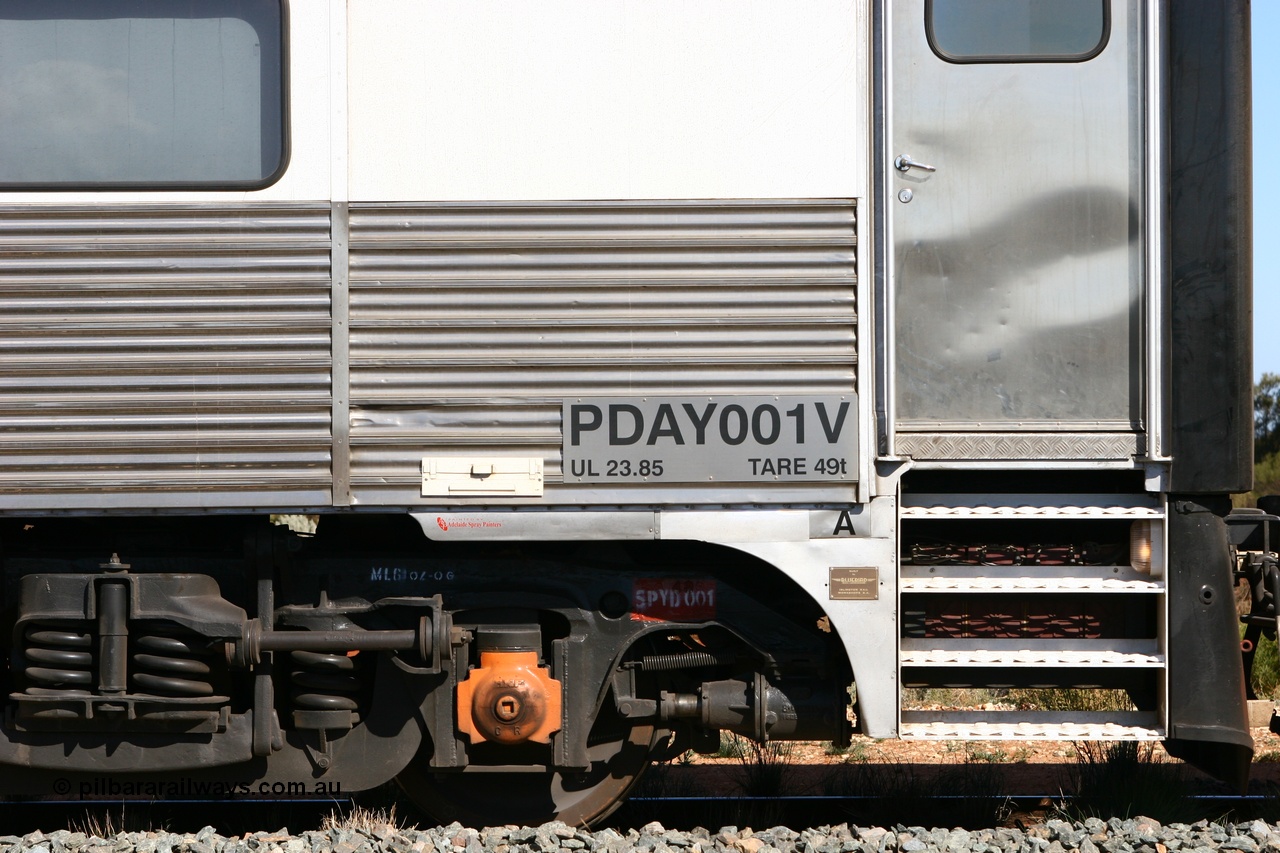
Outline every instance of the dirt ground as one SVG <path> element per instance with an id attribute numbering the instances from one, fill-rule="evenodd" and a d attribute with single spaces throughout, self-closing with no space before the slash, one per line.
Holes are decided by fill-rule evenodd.
<path id="1" fill-rule="evenodd" d="M 738 756 L 705 756 L 690 753 L 651 770 L 649 782 L 660 794 L 680 796 L 741 794 L 756 779 L 773 774 L 780 778 L 780 794 L 809 795 L 839 793 L 850 786 L 905 775 L 926 779 L 977 772 L 995 775 L 1004 794 L 1021 796 L 1054 796 L 1072 788 L 1073 772 L 1083 760 L 1074 741 L 922 741 L 878 740 L 856 737 L 850 748 L 838 752 L 830 744 L 811 742 L 782 742 L 770 745 L 763 752 L 744 741 L 745 753 Z M 1280 737 L 1262 727 L 1251 731 L 1256 746 L 1251 771 L 1250 792 L 1260 792 L 1280 784 Z M 1165 754 L 1159 745 L 1153 745 L 1151 760 L 1177 768 L 1189 782 L 1208 793 L 1236 793 L 1202 773 Z"/>
<path id="2" fill-rule="evenodd" d="M 824 765 L 854 762 L 901 764 L 936 764 L 978 761 L 1001 764 L 1053 764 L 1070 763 L 1078 760 L 1074 741 L 954 741 L 878 740 L 855 736 L 850 748 L 842 752 L 833 749 L 829 743 L 805 742 L 778 743 L 777 747 L 789 763 L 801 765 Z M 1250 731 L 1255 743 L 1254 763 L 1256 770 L 1266 771 L 1273 767 L 1280 772 L 1280 737 L 1265 728 L 1255 728 Z M 729 765 L 741 763 L 739 758 L 696 755 L 681 760 L 697 765 Z"/>

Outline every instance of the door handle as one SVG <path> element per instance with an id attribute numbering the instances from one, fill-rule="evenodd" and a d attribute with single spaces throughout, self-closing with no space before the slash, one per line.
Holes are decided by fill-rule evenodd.
<path id="1" fill-rule="evenodd" d="M 915 161 L 907 153 L 896 157 L 894 164 L 899 171 L 906 172 L 913 168 L 928 172 L 936 172 L 936 167 Z"/>

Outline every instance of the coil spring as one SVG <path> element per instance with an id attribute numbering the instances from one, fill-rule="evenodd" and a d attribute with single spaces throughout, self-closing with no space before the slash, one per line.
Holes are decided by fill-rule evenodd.
<path id="1" fill-rule="evenodd" d="M 93 685 L 93 659 L 91 635 L 63 628 L 31 625 L 26 628 L 24 635 L 28 645 L 23 651 L 26 659 L 25 676 L 35 684 L 27 688 L 26 693 L 36 695 L 60 694 L 85 696 Z"/>
<path id="2" fill-rule="evenodd" d="M 709 667 L 737 663 L 737 654 L 722 655 L 706 652 L 689 652 L 664 655 L 652 655 L 644 656 L 641 661 L 641 669 L 645 671 L 668 671 L 686 668 Z"/>
<path id="3" fill-rule="evenodd" d="M 136 638 L 134 646 L 132 679 L 138 688 L 147 694 L 176 697 L 199 697 L 212 695 L 214 691 L 209 678 L 211 671 L 209 664 L 199 658 L 209 655 L 208 651 L 184 639 L 168 636 L 144 635 Z"/>
<path id="4" fill-rule="evenodd" d="M 293 651 L 290 655 L 295 667 L 292 673 L 292 679 L 295 686 L 292 696 L 296 708 L 312 710 L 355 711 L 358 706 L 353 695 L 359 690 L 360 683 L 355 674 L 355 662 L 353 658 L 338 654 L 303 651 Z"/>

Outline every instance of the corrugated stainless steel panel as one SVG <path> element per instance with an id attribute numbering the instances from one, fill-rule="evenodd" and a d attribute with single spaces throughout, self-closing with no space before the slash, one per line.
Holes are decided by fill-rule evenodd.
<path id="1" fill-rule="evenodd" d="M 0 207 L 0 508 L 21 509 L 200 507 L 329 503 L 330 472 L 330 229 L 328 206 L 42 206 Z"/>
<path id="2" fill-rule="evenodd" d="M 606 503 L 622 500 L 616 487 L 569 486 L 560 481 L 560 404 L 580 395 L 847 393 L 856 389 L 855 208 L 852 201 L 611 202 L 466 204 L 396 206 L 352 205 L 350 213 L 351 314 L 352 490 L 357 503 L 421 503 L 419 467 L 423 455 L 541 456 L 546 470 L 547 503 Z M 720 486 L 677 489 L 630 484 L 625 501 L 660 502 L 676 496 L 697 501 L 848 499 L 850 487 L 756 484 L 726 493 Z"/>

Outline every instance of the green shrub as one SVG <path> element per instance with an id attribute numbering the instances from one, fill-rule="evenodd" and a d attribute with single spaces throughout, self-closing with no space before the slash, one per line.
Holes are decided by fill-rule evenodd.
<path id="1" fill-rule="evenodd" d="M 1082 689 L 1042 688 L 1040 689 L 1020 689 L 1010 690 L 1006 700 L 1019 708 L 1049 711 L 1095 711 L 1100 712 L 1133 710 L 1133 706 L 1125 690 L 1107 689 Z"/>
<path id="2" fill-rule="evenodd" d="M 1255 694 L 1261 698 L 1276 699 L 1280 682 L 1280 654 L 1275 641 L 1262 636 L 1257 643 L 1253 660 L 1251 680 Z"/>

